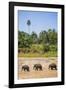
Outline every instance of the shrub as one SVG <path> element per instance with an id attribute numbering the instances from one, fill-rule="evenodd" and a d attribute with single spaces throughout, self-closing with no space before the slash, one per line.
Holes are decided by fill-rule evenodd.
<path id="1" fill-rule="evenodd" d="M 50 51 L 57 51 L 57 46 L 55 45 L 50 45 Z"/>
<path id="2" fill-rule="evenodd" d="M 34 53 L 41 53 L 42 51 L 42 45 L 37 44 L 33 44 L 31 47 L 31 52 Z"/>
<path id="3" fill-rule="evenodd" d="M 43 44 L 43 51 L 44 53 L 49 51 L 50 47 L 49 49 L 49 45 L 45 44 Z"/>

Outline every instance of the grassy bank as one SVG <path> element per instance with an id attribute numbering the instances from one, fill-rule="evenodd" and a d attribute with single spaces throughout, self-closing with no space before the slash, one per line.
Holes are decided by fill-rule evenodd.
<path id="1" fill-rule="evenodd" d="M 24 53 L 26 54 L 22 53 L 20 53 L 19 52 L 18 57 L 30 57 L 28 58 L 35 57 L 57 57 L 57 52 L 51 52 L 53 51 L 45 53 L 44 54 L 36 53 Z"/>

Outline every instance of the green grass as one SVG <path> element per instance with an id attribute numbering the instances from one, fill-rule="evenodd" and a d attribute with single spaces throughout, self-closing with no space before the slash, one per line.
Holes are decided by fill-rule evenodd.
<path id="1" fill-rule="evenodd" d="M 51 51 L 43 54 L 37 53 L 24 53 L 26 54 L 22 53 L 20 53 L 19 52 L 18 57 L 30 57 L 28 58 L 35 57 L 57 57 L 57 52 L 53 52 Z"/>
<path id="2" fill-rule="evenodd" d="M 24 51 L 22 51 L 20 53 L 18 53 L 18 57 L 28 57 L 31 58 L 31 57 L 57 57 L 57 50 L 56 50 L 56 45 L 50 45 L 50 50 L 48 52 L 43 53 L 43 45 L 42 44 L 32 44 L 32 46 L 30 48 L 20 48 L 20 50 L 24 50 Z M 28 52 L 28 50 L 30 50 L 30 52 Z M 24 51 L 27 51 L 27 52 L 24 52 Z M 22 52 L 22 53 L 21 53 Z"/>

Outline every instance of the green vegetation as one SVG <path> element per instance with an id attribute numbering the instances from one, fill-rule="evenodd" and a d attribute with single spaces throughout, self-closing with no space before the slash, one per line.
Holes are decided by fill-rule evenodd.
<path id="1" fill-rule="evenodd" d="M 30 57 L 28 58 L 37 57 L 57 57 L 57 52 L 48 52 L 44 54 L 34 53 L 24 53 L 26 54 L 22 53 L 18 54 L 18 57 Z"/>
<path id="2" fill-rule="evenodd" d="M 21 57 L 56 57 L 57 55 L 57 34 L 56 30 L 52 29 L 54 30 L 49 29 L 48 31 L 44 30 L 39 33 L 39 35 L 38 35 L 34 32 L 30 33 L 32 34 L 25 33 L 27 32 L 18 31 L 18 53 L 19 51 L 18 56 Z M 30 23 L 28 20 L 27 24 L 29 24 L 28 27 L 30 24 Z"/>

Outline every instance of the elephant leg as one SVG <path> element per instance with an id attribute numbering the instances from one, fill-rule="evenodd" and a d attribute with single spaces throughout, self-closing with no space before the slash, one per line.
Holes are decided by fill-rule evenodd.
<path id="1" fill-rule="evenodd" d="M 29 69 L 26 70 L 29 71 Z"/>
<path id="2" fill-rule="evenodd" d="M 53 67 L 51 67 L 51 70 L 53 70 Z"/>
<path id="3" fill-rule="evenodd" d="M 28 71 L 28 67 L 26 70 Z"/>
<path id="4" fill-rule="evenodd" d="M 51 67 L 51 70 L 53 70 L 53 67 Z"/>
<path id="5" fill-rule="evenodd" d="M 55 67 L 52 67 L 52 70 L 55 70 Z"/>
<path id="6" fill-rule="evenodd" d="M 57 70 L 57 67 L 55 67 L 55 70 Z"/>
<path id="7" fill-rule="evenodd" d="M 37 66 L 36 70 L 38 71 L 39 69 Z"/>
<path id="8" fill-rule="evenodd" d="M 57 70 L 57 67 L 53 67 L 54 70 Z"/>
<path id="9" fill-rule="evenodd" d="M 29 73 L 29 68 L 27 70 Z"/>
<path id="10" fill-rule="evenodd" d="M 42 66 L 41 69 L 42 71 Z"/>
<path id="11" fill-rule="evenodd" d="M 26 67 L 24 71 L 27 71 L 27 69 Z"/>
<path id="12" fill-rule="evenodd" d="M 26 71 L 25 67 L 24 70 L 25 71 Z"/>
<path id="13" fill-rule="evenodd" d="M 40 72 L 42 69 L 40 66 L 39 68 Z"/>
<path id="14" fill-rule="evenodd" d="M 53 70 L 56 70 L 56 67 L 53 67 Z"/>
<path id="15" fill-rule="evenodd" d="M 41 70 L 40 66 L 39 69 L 40 70 Z"/>
<path id="16" fill-rule="evenodd" d="M 24 70 L 27 71 L 27 68 Z"/>

